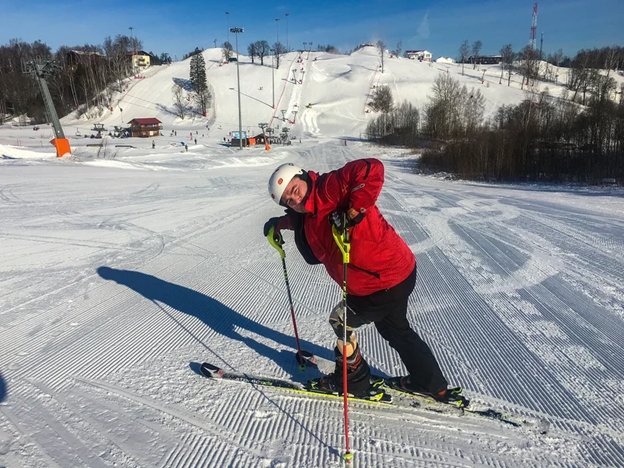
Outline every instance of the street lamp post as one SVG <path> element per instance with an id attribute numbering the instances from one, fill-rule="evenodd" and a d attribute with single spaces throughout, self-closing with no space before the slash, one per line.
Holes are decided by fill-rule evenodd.
<path id="1" fill-rule="evenodd" d="M 229 32 L 230 34 L 229 21 L 229 14 L 231 13 L 226 11 L 225 13 L 226 17 L 228 33 L 228 40 L 227 38 L 228 44 L 230 41 L 230 37 Z"/>
<path id="2" fill-rule="evenodd" d="M 134 61 L 135 50 L 133 36 L 133 31 L 134 27 L 129 27 L 129 28 L 131 32 L 131 36 L 132 56 L 131 60 L 132 68 L 132 73 L 135 74 L 135 70 Z"/>
<path id="3" fill-rule="evenodd" d="M 274 49 L 270 49 L 270 53 L 271 51 L 273 53 L 271 57 L 272 57 L 272 88 L 273 104 L 272 106 L 274 110 L 275 108 L 275 79 L 274 81 L 275 67 L 274 60 L 275 58 Z"/>
<path id="4" fill-rule="evenodd" d="M 235 34 L 236 40 L 237 65 L 237 71 L 238 93 L 238 98 L 239 120 L 239 150 L 243 150 L 242 137 L 242 122 L 241 105 L 240 82 L 239 63 L 238 40 L 238 34 L 244 32 L 244 28 L 233 27 L 228 31 Z"/>
<path id="5" fill-rule="evenodd" d="M 275 19 L 276 23 L 277 39 L 277 43 L 279 43 L 279 24 L 280 18 L 277 18 Z"/>
<path id="6" fill-rule="evenodd" d="M 287 42 L 287 46 L 286 51 L 289 52 L 289 47 L 288 30 L 288 21 L 289 13 L 285 13 L 286 19 L 286 24 Z"/>

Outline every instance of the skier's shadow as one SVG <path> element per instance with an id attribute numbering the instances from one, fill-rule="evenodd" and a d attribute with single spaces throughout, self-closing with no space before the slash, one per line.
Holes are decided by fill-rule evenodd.
<path id="1" fill-rule="evenodd" d="M 4 379 L 0 373 L 0 403 L 1 403 L 7 398 L 8 392 L 6 383 Z"/>
<path id="2" fill-rule="evenodd" d="M 296 350 L 295 338 L 258 323 L 239 313 L 210 297 L 191 289 L 161 279 L 154 276 L 136 271 L 123 270 L 102 266 L 97 269 L 97 273 L 104 279 L 114 281 L 131 289 L 156 303 L 165 304 L 172 308 L 184 313 L 197 317 L 218 334 L 243 343 L 261 355 L 271 359 L 293 377 L 297 375 L 294 371 L 298 366 L 296 362 L 294 352 L 281 351 L 237 332 L 236 328 L 244 329 L 267 338 L 283 346 Z M 306 341 L 300 340 L 301 347 L 317 356 L 322 356 L 328 359 L 333 359 L 333 354 L 327 349 Z M 217 353 L 163 308 L 163 312 L 167 314 L 199 342 L 223 360 Z"/>

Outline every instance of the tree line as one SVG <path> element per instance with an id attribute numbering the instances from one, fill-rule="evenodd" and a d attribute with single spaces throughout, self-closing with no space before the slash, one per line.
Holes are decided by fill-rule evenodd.
<path id="1" fill-rule="evenodd" d="M 484 119 L 485 101 L 480 91 L 463 86 L 448 74 L 439 74 L 435 80 L 429 102 L 421 110 L 406 102 L 397 106 L 393 104 L 390 90 L 382 86 L 377 88 L 370 107 L 382 113 L 369 122 L 366 131 L 367 138 L 385 144 L 422 148 L 421 166 L 429 170 L 451 172 L 466 178 L 481 180 L 524 180 L 567 181 L 598 183 L 606 178 L 624 178 L 624 104 L 621 93 L 617 100 L 615 82 L 612 77 L 613 69 L 621 65 L 622 49 L 613 47 L 589 51 L 581 50 L 571 61 L 566 89 L 558 99 L 545 92 L 537 93 L 528 88 L 526 98 L 518 105 L 503 105 L 488 119 Z M 515 58 L 501 65 L 505 72 L 509 64 L 527 80 L 537 79 L 533 68 L 522 61 L 514 63 Z M 538 55 L 534 60 L 542 64 L 542 74 L 546 70 Z"/>

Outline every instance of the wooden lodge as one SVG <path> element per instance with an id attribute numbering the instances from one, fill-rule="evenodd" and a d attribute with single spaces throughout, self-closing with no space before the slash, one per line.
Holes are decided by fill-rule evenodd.
<path id="1" fill-rule="evenodd" d="M 135 118 L 129 122 L 131 135 L 133 137 L 148 137 L 159 136 L 162 128 L 162 122 L 155 118 Z"/>

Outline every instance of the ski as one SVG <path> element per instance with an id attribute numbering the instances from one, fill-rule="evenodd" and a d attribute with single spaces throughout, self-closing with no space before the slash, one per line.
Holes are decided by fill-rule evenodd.
<path id="1" fill-rule="evenodd" d="M 495 409 L 491 408 L 476 409 L 472 407 L 460 406 L 455 402 L 442 402 L 423 394 L 413 393 L 391 386 L 390 379 L 386 380 L 382 377 L 372 375 L 371 384 L 379 390 L 368 398 L 349 396 L 349 401 L 358 402 L 375 405 L 418 408 L 436 412 L 460 415 L 464 414 L 498 421 L 513 427 L 535 426 L 540 434 L 546 434 L 550 423 L 544 420 L 535 421 L 521 420 L 510 417 Z M 215 380 L 224 380 L 235 381 L 270 388 L 281 391 L 289 392 L 295 395 L 306 397 L 324 397 L 343 400 L 342 394 L 325 392 L 319 389 L 310 388 L 317 379 L 309 381 L 305 385 L 286 379 L 260 376 L 226 371 L 212 364 L 205 362 L 200 367 L 200 375 Z M 393 394 L 404 398 L 393 400 Z"/>
<path id="2" fill-rule="evenodd" d="M 295 382 L 285 379 L 258 376 L 242 373 L 224 371 L 224 370 L 210 363 L 204 362 L 200 368 L 200 373 L 205 377 L 217 380 L 227 380 L 241 382 L 293 393 L 305 396 L 317 396 L 333 398 L 342 400 L 342 394 L 326 392 L 319 389 L 312 389 Z M 369 397 L 362 397 L 348 396 L 349 401 L 355 401 L 369 404 L 392 405 L 392 397 L 382 389 L 379 389 Z"/>
<path id="3" fill-rule="evenodd" d="M 499 421 L 514 427 L 521 427 L 527 425 L 528 421 L 511 418 L 497 410 L 490 408 L 480 409 L 468 408 L 470 401 L 465 396 L 461 395 L 462 389 L 458 388 L 451 389 L 452 397 L 449 401 L 443 401 L 437 400 L 426 394 L 411 392 L 402 388 L 398 377 L 384 380 L 384 387 L 392 392 L 409 397 L 412 402 L 412 407 L 425 407 L 437 411 L 453 411 Z M 548 429 L 548 423 L 542 419 L 538 424 L 540 433 L 545 434 Z"/>

